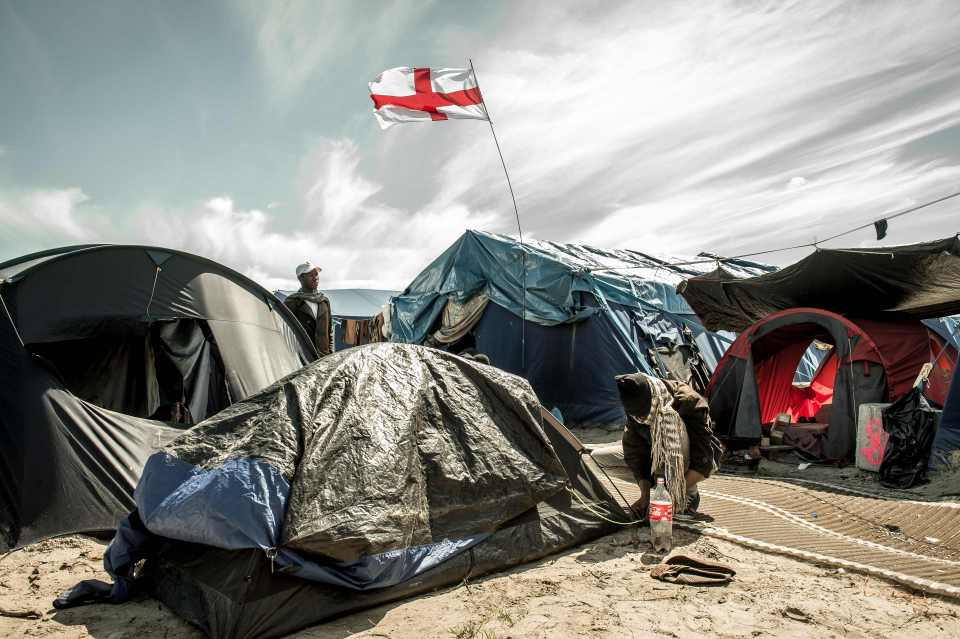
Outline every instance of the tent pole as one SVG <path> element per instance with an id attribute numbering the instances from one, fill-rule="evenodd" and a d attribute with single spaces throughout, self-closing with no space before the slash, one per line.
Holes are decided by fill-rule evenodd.
<path id="1" fill-rule="evenodd" d="M 526 298 L 526 256 L 518 207 L 510 178 L 495 131 L 494 126 L 481 91 L 472 59 L 469 59 L 470 67 L 483 103 L 487 118 L 506 178 L 514 207 L 519 236 L 521 255 L 522 304 L 521 325 L 521 370 L 526 373 L 525 358 L 526 351 L 525 346 Z"/>
<path id="2" fill-rule="evenodd" d="M 1 291 L 0 293 L 0 305 L 2 305 L 6 316 L 9 321 L 14 333 L 22 347 L 25 347 L 25 344 L 14 321 L 4 300 Z"/>

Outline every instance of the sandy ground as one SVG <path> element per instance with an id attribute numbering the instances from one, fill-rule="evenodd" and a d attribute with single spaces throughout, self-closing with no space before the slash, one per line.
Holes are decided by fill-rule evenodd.
<path id="1" fill-rule="evenodd" d="M 695 553 L 727 563 L 739 571 L 735 581 L 727 586 L 704 588 L 673 585 L 651 579 L 649 569 L 659 559 L 649 552 L 646 529 L 630 528 L 555 557 L 424 596 L 364 611 L 292 635 L 300 639 L 336 639 L 360 637 L 484 639 L 534 637 L 854 637 L 960 637 L 960 602 L 922 595 L 874 578 L 821 567 L 678 531 L 673 552 Z M 49 603 L 62 590 L 82 579 L 107 577 L 100 568 L 104 543 L 77 536 L 43 542 L 0 559 L 0 609 L 12 613 L 35 613 L 39 619 L 25 619 L 0 616 L 0 637 L 27 637 L 121 639 L 198 639 L 203 636 L 152 598 L 116 606 L 96 605 L 55 612 Z"/>
<path id="2" fill-rule="evenodd" d="M 733 584 L 708 589 L 674 585 L 652 580 L 648 570 L 660 559 L 650 552 L 646 529 L 630 528 L 554 557 L 424 596 L 367 610 L 296 633 L 298 639 L 337 639 L 359 637 L 483 639 L 541 637 L 865 637 L 960 637 L 960 602 L 928 596 L 882 580 L 758 552 L 722 541 L 676 531 L 674 551 L 704 556 L 727 563 L 739 572 Z M 203 635 L 154 600 L 146 598 L 118 606 L 98 605 L 56 612 L 50 604 L 59 593 L 83 579 L 108 579 L 101 567 L 105 543 L 78 535 L 44 542 L 0 558 L 0 637 L 28 637 L 120 639 L 199 639 Z M 776 463 L 764 461 L 757 476 L 791 476 L 880 491 L 875 475 L 854 469 L 812 466 L 800 471 L 793 459 Z M 619 440 L 619 432 L 577 432 L 591 445 Z"/>

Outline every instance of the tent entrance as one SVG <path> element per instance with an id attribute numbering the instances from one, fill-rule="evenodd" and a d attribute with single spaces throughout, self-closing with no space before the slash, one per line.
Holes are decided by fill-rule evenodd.
<path id="1" fill-rule="evenodd" d="M 203 320 L 179 319 L 150 322 L 104 322 L 97 326 L 92 335 L 81 339 L 31 345 L 30 350 L 40 356 L 54 369 L 68 390 L 81 399 L 106 409 L 132 416 L 182 424 L 196 423 L 231 404 L 225 379 L 223 361 L 207 323 Z"/>
<path id="2" fill-rule="evenodd" d="M 781 414 L 789 414 L 791 422 L 828 422 L 829 407 L 832 403 L 837 370 L 837 360 L 833 336 L 818 324 L 803 323 L 783 327 L 756 340 L 751 347 L 760 411 L 760 421 L 762 425 L 769 425 Z"/>

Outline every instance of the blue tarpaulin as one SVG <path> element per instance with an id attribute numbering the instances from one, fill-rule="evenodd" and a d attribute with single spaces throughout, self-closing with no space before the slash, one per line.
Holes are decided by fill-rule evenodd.
<path id="1" fill-rule="evenodd" d="M 618 424 L 624 418 L 613 378 L 618 374 L 639 371 L 655 374 L 655 347 L 683 344 L 685 328 L 698 347 L 710 371 L 734 336 L 728 333 L 707 333 L 675 287 L 684 279 L 713 270 L 714 263 L 675 266 L 679 262 L 704 260 L 654 255 L 628 250 L 608 250 L 579 245 L 529 240 L 522 245 L 512 237 L 469 230 L 429 265 L 392 303 L 392 341 L 424 343 L 436 328 L 448 299 L 463 303 L 481 294 L 491 301 L 470 334 L 478 350 L 488 356 L 493 364 L 527 378 L 546 405 L 559 408 L 568 424 L 582 426 Z M 776 270 L 771 266 L 742 261 L 725 263 L 725 268 L 745 277 Z M 520 318 L 527 320 L 522 330 Z"/>
<path id="2" fill-rule="evenodd" d="M 930 466 L 934 470 L 949 463 L 953 454 L 960 449 L 960 366 L 957 366 L 954 371 L 952 382 L 933 444 L 930 460 Z"/>
<path id="3" fill-rule="evenodd" d="M 930 460 L 931 469 L 935 470 L 951 461 L 951 456 L 960 449 L 960 366 L 956 366 L 954 372 L 937 433 L 934 440 Z M 937 333 L 960 351 L 960 315 L 951 317 L 929 320 L 924 320 L 924 324 Z"/>

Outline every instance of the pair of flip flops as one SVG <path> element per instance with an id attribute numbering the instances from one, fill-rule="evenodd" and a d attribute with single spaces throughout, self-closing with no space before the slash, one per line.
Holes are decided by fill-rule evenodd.
<path id="1" fill-rule="evenodd" d="M 650 573 L 653 578 L 667 582 L 685 585 L 704 586 L 724 585 L 730 582 L 736 574 L 735 570 L 724 564 L 699 557 L 694 557 L 678 554 L 667 558 L 664 562 L 653 567 Z"/>

